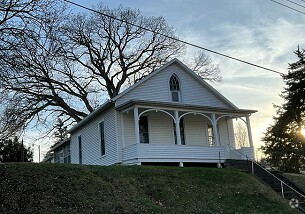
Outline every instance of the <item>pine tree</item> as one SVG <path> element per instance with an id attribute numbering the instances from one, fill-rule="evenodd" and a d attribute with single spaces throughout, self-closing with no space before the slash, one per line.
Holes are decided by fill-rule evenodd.
<path id="1" fill-rule="evenodd" d="M 59 117 L 55 127 L 54 137 L 57 143 L 58 142 L 62 141 L 66 139 L 67 139 L 68 135 L 67 132 L 67 128 L 68 127 L 64 126 L 64 123 Z"/>
<path id="2" fill-rule="evenodd" d="M 263 148 L 264 153 L 267 154 L 269 163 L 283 171 L 288 172 L 299 172 L 300 168 L 305 166 L 305 138 L 302 134 L 302 130 L 305 129 L 305 55 L 305 50 L 299 48 L 294 52 L 298 58 L 297 62 L 289 64 L 289 70 L 287 75 L 283 75 L 283 79 L 286 85 L 281 95 L 284 100 L 284 104 L 281 106 L 274 106 L 277 110 L 277 116 L 273 117 L 275 123 L 269 127 L 263 138 L 265 145 Z"/>

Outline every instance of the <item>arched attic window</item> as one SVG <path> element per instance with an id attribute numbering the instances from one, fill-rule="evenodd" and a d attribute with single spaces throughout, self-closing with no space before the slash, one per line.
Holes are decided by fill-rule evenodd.
<path id="1" fill-rule="evenodd" d="M 180 87 L 179 78 L 174 74 L 173 74 L 170 79 L 169 83 L 170 87 L 171 97 L 173 102 L 181 102 L 181 96 Z"/>

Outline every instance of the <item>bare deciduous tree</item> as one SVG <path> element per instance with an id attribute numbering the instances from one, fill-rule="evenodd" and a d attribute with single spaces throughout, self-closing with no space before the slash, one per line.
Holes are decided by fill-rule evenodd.
<path id="1" fill-rule="evenodd" d="M 220 74 L 220 70 L 218 65 L 214 64 L 213 63 L 210 57 L 203 52 L 197 52 L 193 58 L 193 62 L 189 65 L 193 68 L 191 69 L 204 79 L 214 83 L 218 83 L 222 81 L 222 78 Z"/>
<path id="2" fill-rule="evenodd" d="M 170 59 L 181 54 L 184 50 L 184 45 L 162 35 L 167 35 L 175 38 L 173 29 L 168 25 L 163 17 L 154 18 L 141 16 L 140 11 L 122 8 L 111 10 L 101 5 L 98 9 L 101 13 L 106 13 L 121 20 L 128 20 L 128 23 L 95 13 L 88 17 L 84 15 L 79 15 L 72 17 L 68 23 L 63 28 L 63 34 L 66 38 L 67 42 L 64 46 L 64 51 L 70 60 L 76 62 L 85 67 L 100 85 L 100 89 L 107 91 L 110 98 L 115 97 L 120 91 L 123 85 L 128 81 L 132 83 L 142 78 L 157 67 L 165 63 Z M 154 33 L 147 31 L 142 28 L 136 26 L 141 26 L 147 29 L 153 29 Z"/>
<path id="3" fill-rule="evenodd" d="M 30 15 L 33 11 L 36 5 L 37 0 L 2 0 L 0 3 L 0 27 L 1 25 L 0 31 L 5 30 L 6 26 L 11 26 L 5 24 L 13 19 L 16 19 L 12 21 L 16 22 L 21 20 L 25 18 Z"/>
<path id="4" fill-rule="evenodd" d="M 59 116 L 65 125 L 82 119 L 104 101 L 100 98 L 107 95 L 111 98 L 115 97 L 126 85 L 134 83 L 158 67 L 173 58 L 184 54 L 185 46 L 177 41 L 169 38 L 175 37 L 173 30 L 162 17 L 145 17 L 140 15 L 139 11 L 121 7 L 117 9 L 111 10 L 101 5 L 98 8 L 99 12 L 118 17 L 121 21 L 96 13 L 89 15 L 66 15 L 64 6 L 57 3 L 50 7 L 38 10 L 38 15 L 28 21 L 24 29 L 18 32 L 12 31 L 7 36 L 0 39 L 0 83 L 2 111 L 1 125 L 2 135 L 14 133 L 24 127 L 31 122 L 36 122 L 38 126 L 52 131 Z M 195 69 L 203 78 L 213 81 L 219 81 L 219 68 L 212 65 L 210 58 L 200 53 L 195 62 Z M 152 33 L 136 26 L 142 26 L 153 30 Z"/>
<path id="5" fill-rule="evenodd" d="M 244 147 L 248 145 L 248 136 L 246 127 L 244 122 L 240 121 L 237 121 L 234 126 L 234 130 L 235 140 L 238 148 L 239 147 Z"/>

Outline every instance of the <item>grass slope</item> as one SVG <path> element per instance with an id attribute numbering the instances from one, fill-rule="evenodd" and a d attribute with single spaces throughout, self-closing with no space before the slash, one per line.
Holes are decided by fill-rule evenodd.
<path id="1" fill-rule="evenodd" d="M 45 164 L 0 164 L 0 213 L 286 213 L 296 213 L 285 201 L 250 175 L 239 172 L 233 169 L 199 168 L 160 167 L 130 166 L 115 166 L 111 167 Z"/>
<path id="2" fill-rule="evenodd" d="M 282 175 L 284 176 L 292 181 L 296 184 L 297 184 L 299 188 L 301 188 L 305 193 L 305 175 L 303 174 L 286 173 L 285 173 Z"/>

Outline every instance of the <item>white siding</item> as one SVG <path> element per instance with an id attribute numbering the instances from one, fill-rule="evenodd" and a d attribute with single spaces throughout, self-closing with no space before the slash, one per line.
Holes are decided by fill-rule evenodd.
<path id="1" fill-rule="evenodd" d="M 134 121 L 133 114 L 131 113 L 127 114 L 125 114 L 123 115 L 124 119 L 124 128 L 125 140 L 125 144 L 126 148 L 128 146 L 136 143 L 135 136 L 135 132 Z"/>
<path id="2" fill-rule="evenodd" d="M 186 141 L 186 145 L 196 146 L 208 146 L 207 126 L 208 120 L 202 116 L 198 115 L 186 115 L 184 118 L 185 135 Z"/>
<path id="3" fill-rule="evenodd" d="M 139 153 L 138 158 L 142 161 L 148 161 L 146 162 L 162 160 L 169 162 L 183 161 L 184 162 L 218 162 L 220 157 L 221 161 L 224 161 L 226 158 L 225 151 L 225 147 L 204 147 L 200 146 L 168 145 L 158 145 L 140 144 L 138 149 Z"/>
<path id="4" fill-rule="evenodd" d="M 123 129 L 121 121 L 123 116 L 123 115 L 116 111 L 115 110 L 116 124 L 116 137 L 118 156 L 118 162 L 121 162 L 122 160 L 122 146 L 123 148 L 122 141 L 122 127 Z"/>
<path id="5" fill-rule="evenodd" d="M 236 148 L 234 133 L 233 119 L 232 121 L 232 119 L 228 119 L 227 122 L 229 132 L 230 142 L 230 146 L 233 146 L 231 147 Z"/>
<path id="6" fill-rule="evenodd" d="M 112 107 L 86 125 L 82 127 L 74 133 L 71 134 L 71 163 L 79 163 L 78 150 L 78 136 L 81 135 L 82 141 L 82 164 L 95 165 L 110 165 L 114 164 L 118 162 L 118 148 L 116 140 L 116 129 L 115 112 L 114 107 Z M 100 135 L 98 123 L 104 120 L 105 134 L 105 142 L 106 154 L 103 156 L 101 156 L 100 143 Z"/>
<path id="7" fill-rule="evenodd" d="M 169 116 L 163 113 L 159 112 L 152 112 L 146 113 L 145 116 L 148 116 L 149 138 L 149 144 L 174 144 L 173 119 Z M 195 146 L 208 146 L 208 134 L 207 132 L 208 124 L 212 124 L 207 119 L 200 115 L 187 115 L 183 117 L 184 122 L 185 134 L 186 145 Z M 135 144 L 135 135 L 133 115 L 134 114 L 130 113 L 124 115 L 124 126 L 125 142 L 125 146 Z M 229 135 L 228 131 L 233 133 L 232 126 L 230 120 L 228 121 L 229 125 L 227 125 L 227 121 L 223 119 L 218 122 L 219 138 L 222 146 L 227 146 L 229 143 Z M 231 144 L 235 145 L 234 144 L 233 134 L 231 137 Z"/>
<path id="8" fill-rule="evenodd" d="M 164 113 L 156 112 L 150 112 L 148 116 L 149 136 L 149 143 L 152 144 L 174 144 L 173 120 L 170 116 Z"/>
<path id="9" fill-rule="evenodd" d="M 124 95 L 117 100 L 116 105 L 117 106 L 128 101 L 133 99 L 140 100 L 171 102 L 171 98 L 169 88 L 169 79 L 174 72 L 178 77 L 180 81 L 182 103 L 187 104 L 199 105 L 217 107 L 221 107 L 225 108 L 228 107 L 209 91 L 205 88 L 196 80 L 186 72 L 177 65 L 174 64 L 161 71 L 156 75 L 152 77 Z"/>
<path id="10" fill-rule="evenodd" d="M 123 163 L 125 162 L 129 162 L 135 159 L 136 159 L 137 155 L 137 148 L 136 144 L 134 144 L 129 146 L 128 146 L 123 149 Z"/>
<path id="11" fill-rule="evenodd" d="M 227 146 L 229 143 L 229 137 L 228 128 L 227 124 L 226 119 L 220 119 L 222 120 L 218 121 L 218 128 L 219 134 L 220 146 Z"/>
<path id="12" fill-rule="evenodd" d="M 72 163 L 77 164 L 78 162 L 78 145 L 77 136 L 74 132 L 74 134 L 71 134 L 70 148 L 71 162 Z M 79 131 L 78 133 L 80 133 Z"/>

